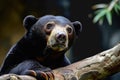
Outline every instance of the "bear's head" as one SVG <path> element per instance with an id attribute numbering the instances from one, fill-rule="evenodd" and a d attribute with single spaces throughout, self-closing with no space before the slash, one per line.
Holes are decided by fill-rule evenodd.
<path id="1" fill-rule="evenodd" d="M 30 15 L 26 17 L 25 18 L 23 22 L 24 27 L 27 29 L 27 35 L 32 38 L 40 40 L 41 44 L 44 43 L 45 43 L 44 46 L 42 45 L 44 48 L 50 49 L 54 51 L 59 52 L 68 50 L 71 46 L 74 40 L 79 34 L 82 28 L 81 23 L 78 21 L 72 22 L 66 18 L 62 16 L 59 16 L 47 15 L 40 18 L 37 18 L 31 15 Z"/>

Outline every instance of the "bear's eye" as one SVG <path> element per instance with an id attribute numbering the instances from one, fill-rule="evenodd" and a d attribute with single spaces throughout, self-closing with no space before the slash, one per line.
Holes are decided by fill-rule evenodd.
<path id="1" fill-rule="evenodd" d="M 46 25 L 46 29 L 51 29 L 53 26 L 54 25 L 50 23 Z"/>
<path id="2" fill-rule="evenodd" d="M 67 26 L 66 31 L 67 29 L 68 34 L 72 34 L 73 30 L 70 26 Z"/>
<path id="3" fill-rule="evenodd" d="M 53 28 L 55 25 L 55 23 L 53 22 L 48 22 L 45 27 L 46 32 L 49 33 L 50 33 Z"/>

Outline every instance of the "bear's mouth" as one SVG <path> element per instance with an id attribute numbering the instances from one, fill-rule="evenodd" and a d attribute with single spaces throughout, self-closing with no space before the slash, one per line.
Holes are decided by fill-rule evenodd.
<path id="1" fill-rule="evenodd" d="M 61 43 L 56 43 L 52 45 L 51 44 L 51 48 L 54 50 L 58 51 L 62 51 L 66 49 L 67 48 L 65 44 Z"/>
<path id="2" fill-rule="evenodd" d="M 61 44 L 57 43 L 55 44 L 53 44 L 52 47 L 64 48 L 65 46 L 65 44 Z"/>

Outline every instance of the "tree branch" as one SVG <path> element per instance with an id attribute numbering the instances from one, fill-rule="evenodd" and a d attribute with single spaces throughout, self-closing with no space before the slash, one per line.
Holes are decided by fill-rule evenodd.
<path id="1" fill-rule="evenodd" d="M 53 70 L 53 73 L 55 77 L 55 80 L 99 80 L 104 78 L 110 75 L 112 75 L 120 71 L 120 43 L 114 47 L 110 49 L 97 54 L 97 55 L 92 56 L 92 57 L 87 58 L 81 61 L 79 61 L 68 66 L 60 68 Z M 9 80 L 7 79 L 14 80 L 37 80 L 34 78 L 29 76 L 21 75 L 11 74 L 7 74 L 2 76 L 1 75 L 0 80 Z"/>

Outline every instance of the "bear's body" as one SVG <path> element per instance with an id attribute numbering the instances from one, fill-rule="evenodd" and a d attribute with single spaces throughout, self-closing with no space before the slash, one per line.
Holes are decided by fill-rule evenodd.
<path id="1" fill-rule="evenodd" d="M 42 78 L 41 74 L 44 72 L 47 72 L 51 70 L 49 69 L 54 69 L 56 68 L 65 66 L 71 64 L 65 55 L 65 52 L 70 48 L 76 36 L 77 35 L 79 34 L 81 27 L 80 23 L 78 21 L 74 22 L 69 21 L 67 18 L 60 16 L 47 15 L 37 19 L 33 16 L 28 16 L 24 19 L 23 24 L 23 25 L 27 30 L 26 34 L 11 48 L 6 57 L 0 71 L 0 75 L 9 73 L 13 73 L 23 75 L 23 74 L 28 75 L 30 75 L 36 77 L 37 79 Z"/>

